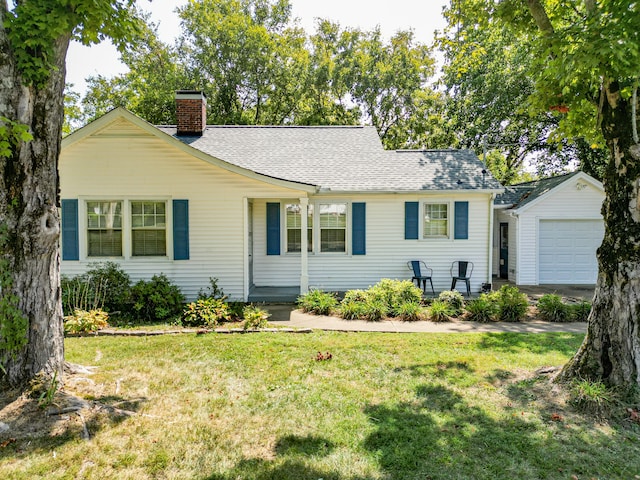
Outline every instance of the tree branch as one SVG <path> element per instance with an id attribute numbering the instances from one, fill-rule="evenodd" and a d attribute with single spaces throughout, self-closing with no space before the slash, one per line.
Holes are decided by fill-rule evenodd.
<path id="1" fill-rule="evenodd" d="M 546 12 L 545 9 L 540 0 L 527 0 L 528 7 L 531 14 L 539 29 L 546 35 L 550 35 L 554 33 L 554 29 Z"/>

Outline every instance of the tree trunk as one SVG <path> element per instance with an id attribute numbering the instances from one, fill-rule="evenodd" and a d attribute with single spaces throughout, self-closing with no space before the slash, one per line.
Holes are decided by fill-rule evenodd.
<path id="1" fill-rule="evenodd" d="M 15 148 L 9 158 L 0 158 L 0 222 L 8 227 L 8 236 L 4 256 L 8 262 L 13 283 L 12 291 L 19 299 L 18 307 L 28 319 L 27 345 L 14 356 L 0 356 L 9 384 L 16 385 L 22 384 L 41 372 L 51 378 L 56 372 L 61 378 L 63 359 L 63 325 L 59 277 L 60 273 L 59 241 L 60 227 L 58 208 L 58 157 L 60 149 L 63 118 L 63 97 L 66 52 L 69 42 L 69 36 L 58 39 L 55 45 L 55 67 L 43 86 L 27 86 L 17 66 L 10 42 L 0 21 L 0 115 L 27 126 L 34 139 Z"/>
<path id="2" fill-rule="evenodd" d="M 618 82 L 610 82 L 603 86 L 602 130 L 611 152 L 611 158 L 603 181 L 606 195 L 602 210 L 605 223 L 605 236 L 598 253 L 599 272 L 592 310 L 589 317 L 587 335 L 580 349 L 559 375 L 561 380 L 579 378 L 604 381 L 607 385 L 627 387 L 640 384 L 640 145 L 633 143 L 631 100 L 621 98 Z"/>

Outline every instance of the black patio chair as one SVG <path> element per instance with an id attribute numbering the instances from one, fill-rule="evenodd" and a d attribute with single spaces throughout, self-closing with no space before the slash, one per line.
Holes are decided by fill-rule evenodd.
<path id="1" fill-rule="evenodd" d="M 467 261 L 454 261 L 451 266 L 450 273 L 452 277 L 452 281 L 451 290 L 454 290 L 458 280 L 464 281 L 466 288 L 467 296 L 470 296 L 470 278 L 472 274 L 474 266 L 473 262 Z"/>
<path id="2" fill-rule="evenodd" d="M 426 293 L 426 281 L 428 280 L 431 286 L 432 292 L 435 295 L 432 279 L 433 270 L 427 266 L 424 261 L 419 261 L 416 260 L 407 262 L 408 269 L 413 271 L 412 283 L 415 280 L 419 288 L 422 281 L 423 292 Z"/>

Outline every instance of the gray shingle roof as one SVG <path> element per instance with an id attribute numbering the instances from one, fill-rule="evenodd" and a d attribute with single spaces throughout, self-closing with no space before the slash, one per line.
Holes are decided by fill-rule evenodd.
<path id="1" fill-rule="evenodd" d="M 483 173 L 483 165 L 472 151 L 462 150 L 385 151 L 374 127 L 358 126 L 330 126 L 308 127 L 274 126 L 208 126 L 202 136 L 177 136 L 175 126 L 158 126 L 160 130 L 207 154 L 230 163 L 270 177 L 319 186 L 321 190 L 341 192 L 360 191 L 416 191 L 498 189 L 502 188 L 489 172 Z"/>
<path id="2" fill-rule="evenodd" d="M 578 173 L 578 171 L 567 174 L 551 177 L 513 185 L 505 187 L 505 192 L 497 196 L 494 203 L 497 205 L 511 205 L 515 208 L 519 208 L 533 201 L 572 177 Z"/>

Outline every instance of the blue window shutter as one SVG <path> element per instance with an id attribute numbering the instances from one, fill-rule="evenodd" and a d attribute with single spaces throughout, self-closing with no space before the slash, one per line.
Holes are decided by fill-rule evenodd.
<path id="1" fill-rule="evenodd" d="M 352 255 L 366 255 L 366 203 L 352 203 Z"/>
<path id="2" fill-rule="evenodd" d="M 468 239 L 468 201 L 455 201 L 454 226 L 454 239 Z"/>
<path id="3" fill-rule="evenodd" d="M 61 223 L 62 245 L 62 260 L 79 260 L 79 243 L 78 220 L 78 199 L 63 199 L 61 202 Z"/>
<path id="4" fill-rule="evenodd" d="M 267 255 L 280 255 L 280 203 L 267 203 L 267 217 L 266 221 L 267 225 Z"/>
<path id="5" fill-rule="evenodd" d="M 173 199 L 173 240 L 174 260 L 188 260 L 190 256 L 189 249 L 189 217 L 188 200 L 179 200 Z"/>
<path id="6" fill-rule="evenodd" d="M 405 239 L 418 239 L 419 211 L 419 202 L 405 202 Z"/>

